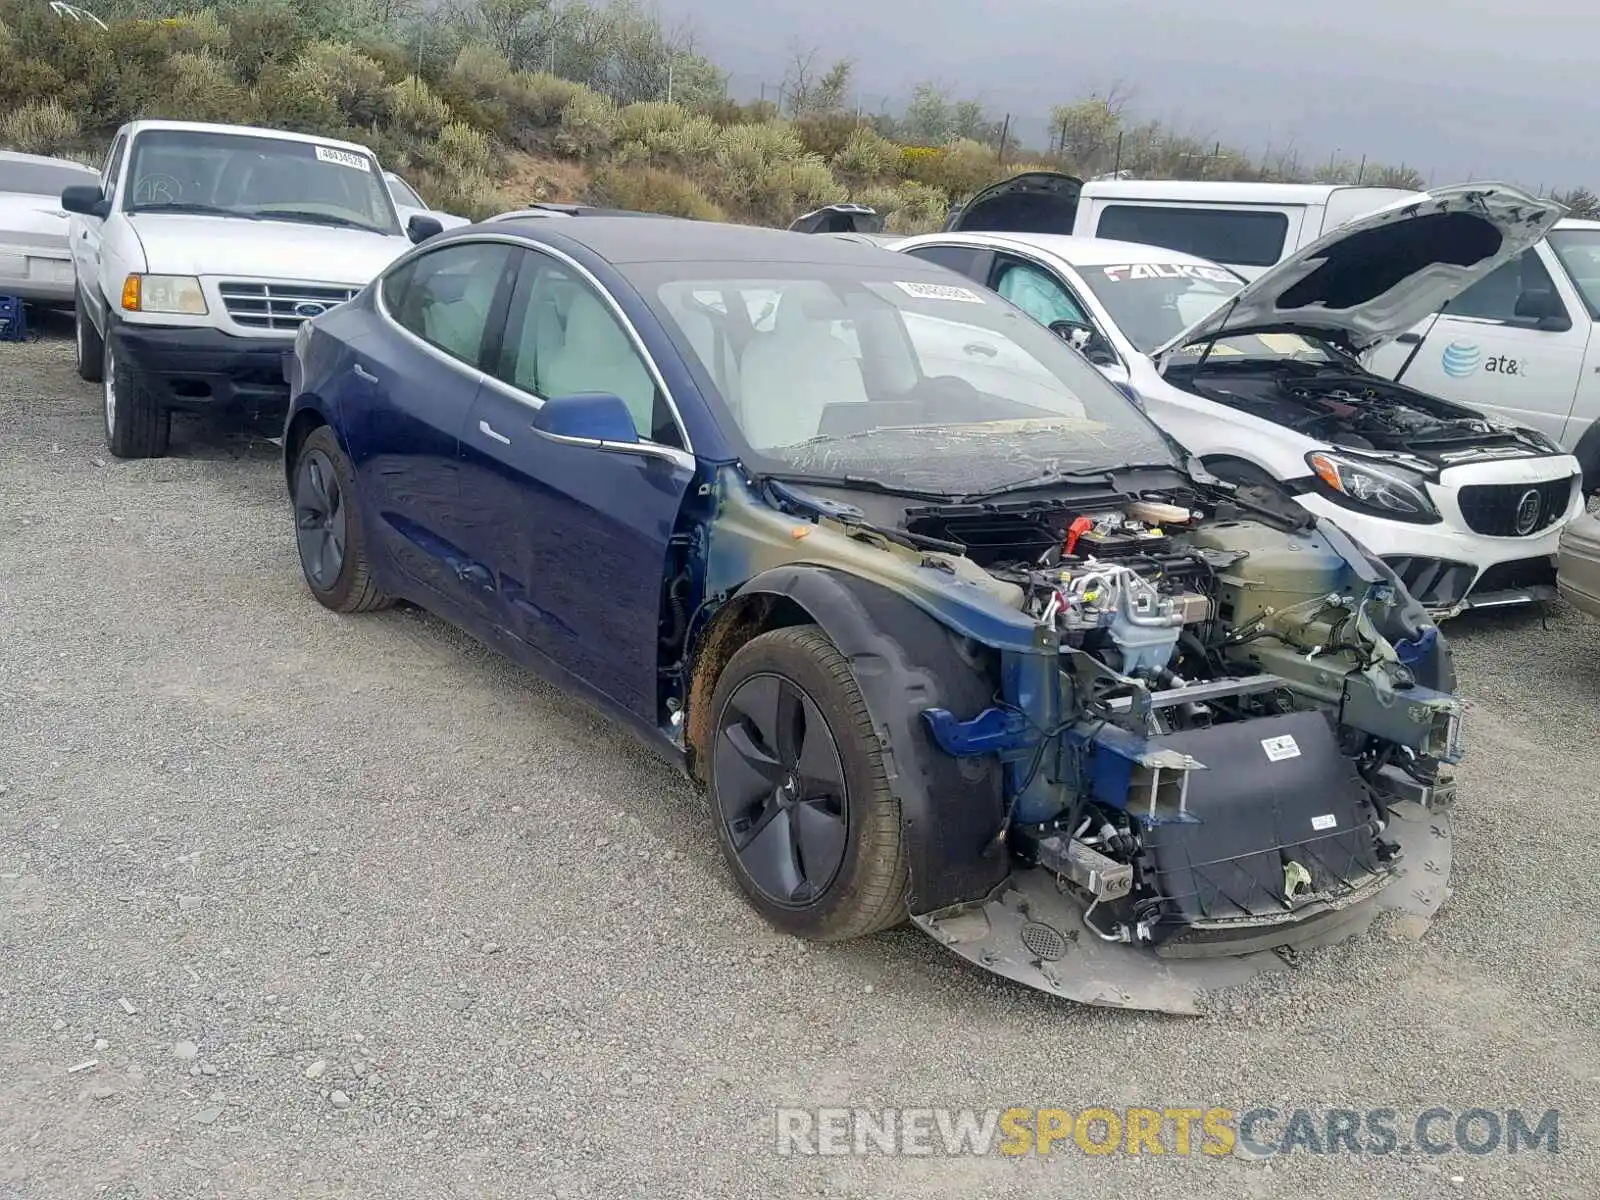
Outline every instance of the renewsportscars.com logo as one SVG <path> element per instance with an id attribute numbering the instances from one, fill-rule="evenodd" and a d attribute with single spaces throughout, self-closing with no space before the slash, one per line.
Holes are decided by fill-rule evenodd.
<path id="1" fill-rule="evenodd" d="M 1454 341 L 1448 344 L 1443 353 L 1442 360 L 1442 369 L 1446 375 L 1455 378 L 1466 377 L 1478 369 L 1482 359 L 1482 351 L 1477 345 L 1467 342 Z"/>

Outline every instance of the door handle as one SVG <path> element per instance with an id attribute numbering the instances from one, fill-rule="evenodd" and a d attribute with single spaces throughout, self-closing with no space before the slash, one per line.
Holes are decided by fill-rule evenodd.
<path id="1" fill-rule="evenodd" d="M 1398 344 L 1409 345 L 1419 344 L 1422 340 L 1422 336 L 1414 332 L 1407 332 L 1397 336 L 1396 341 Z"/>
<path id="2" fill-rule="evenodd" d="M 378 383 L 378 377 L 364 369 L 359 362 L 353 365 L 353 373 L 359 378 L 370 383 Z"/>
<path id="3" fill-rule="evenodd" d="M 511 439 L 500 433 L 491 427 L 486 420 L 480 420 L 478 423 L 479 432 L 503 444 L 507 445 L 511 445 Z"/>

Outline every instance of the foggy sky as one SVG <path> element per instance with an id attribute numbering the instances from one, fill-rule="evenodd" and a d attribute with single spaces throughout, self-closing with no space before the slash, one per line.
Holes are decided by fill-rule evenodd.
<path id="1" fill-rule="evenodd" d="M 655 0 L 664 20 L 690 21 L 703 51 L 735 74 L 735 93 L 784 78 L 790 35 L 819 50 L 819 63 L 850 55 L 857 60 L 857 84 L 875 110 L 884 95 L 904 96 L 920 80 L 933 78 L 986 102 L 996 112 L 1042 119 L 1052 106 L 1122 79 L 1135 89 L 1130 110 L 1255 152 L 1295 144 L 1302 162 L 1326 161 L 1330 154 L 1412 165 L 1437 184 L 1492 177 L 1535 187 L 1600 186 L 1600 153 L 1593 133 L 1600 125 L 1600 12 L 1569 0 L 1525 0 L 1497 6 L 1453 0 L 1348 0 L 1314 5 L 1300 0 L 1116 0 Z M 1037 122 L 1022 127 L 1030 142 L 1042 142 Z"/>

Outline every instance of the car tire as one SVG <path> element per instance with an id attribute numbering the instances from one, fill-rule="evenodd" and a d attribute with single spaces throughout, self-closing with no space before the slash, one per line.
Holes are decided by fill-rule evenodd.
<path id="1" fill-rule="evenodd" d="M 81 380 L 93 383 L 102 383 L 104 375 L 104 345 L 99 332 L 86 312 L 86 301 L 81 292 L 76 295 L 75 314 L 75 343 L 76 371 Z"/>
<path id="2" fill-rule="evenodd" d="M 124 369 L 113 342 L 108 341 L 103 344 L 102 399 L 106 445 L 113 456 L 125 459 L 147 459 L 165 456 L 169 445 L 171 414 L 133 372 Z"/>
<path id="3" fill-rule="evenodd" d="M 373 576 L 352 466 L 332 429 L 324 424 L 316 429 L 300 444 L 293 467 L 291 496 L 294 509 L 297 546 L 305 582 L 319 603 L 332 611 L 345 614 L 376 611 L 390 606 L 394 601 L 379 589 Z"/>
<path id="4" fill-rule="evenodd" d="M 722 672 L 713 696 L 708 779 L 712 816 L 718 839 L 735 879 L 752 905 L 776 928 L 807 939 L 832 942 L 861 937 L 899 924 L 906 916 L 908 858 L 899 805 L 890 788 L 875 726 L 848 662 L 817 625 L 803 625 L 763 633 L 739 648 Z"/>

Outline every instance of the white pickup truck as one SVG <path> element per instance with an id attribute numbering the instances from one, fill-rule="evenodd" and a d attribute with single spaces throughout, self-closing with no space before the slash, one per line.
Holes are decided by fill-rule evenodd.
<path id="1" fill-rule="evenodd" d="M 98 184 L 66 188 L 61 207 L 73 214 L 70 231 L 75 280 L 77 369 L 82 379 L 102 384 L 106 440 L 112 455 L 127 458 L 159 457 L 167 451 L 172 410 L 236 408 L 265 421 L 280 419 L 289 398 L 283 367 L 299 324 L 352 297 L 399 254 L 442 229 L 430 215 L 414 216 L 403 229 L 376 157 L 361 145 L 266 129 L 150 119 L 125 125 L 116 135 Z"/>

